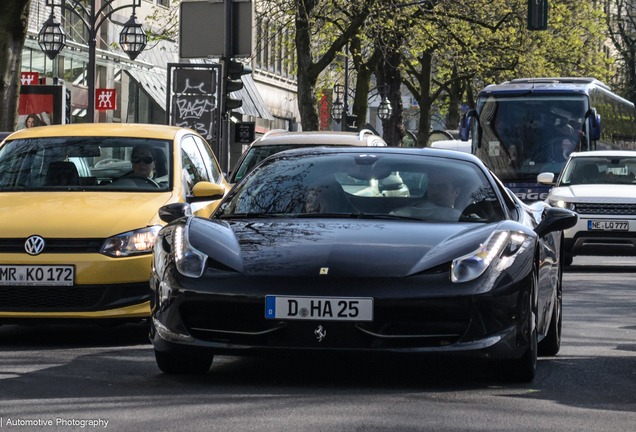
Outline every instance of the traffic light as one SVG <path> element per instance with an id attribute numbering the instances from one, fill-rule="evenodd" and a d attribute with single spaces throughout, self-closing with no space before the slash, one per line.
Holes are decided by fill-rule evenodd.
<path id="1" fill-rule="evenodd" d="M 242 100 L 231 97 L 231 93 L 242 89 L 244 86 L 240 78 L 242 75 L 251 74 L 252 72 L 252 68 L 244 63 L 231 59 L 226 62 L 225 73 L 225 79 L 224 112 L 228 112 L 234 109 L 236 109 L 242 106 Z"/>
<path id="2" fill-rule="evenodd" d="M 527 26 L 528 30 L 547 30 L 548 18 L 548 0 L 528 0 L 528 19 Z"/>

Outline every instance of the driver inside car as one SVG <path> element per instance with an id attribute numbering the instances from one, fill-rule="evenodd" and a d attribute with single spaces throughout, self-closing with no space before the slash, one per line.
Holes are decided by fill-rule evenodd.
<path id="1" fill-rule="evenodd" d="M 156 187 L 161 187 L 165 185 L 164 181 L 166 181 L 167 177 L 161 178 L 157 178 L 155 151 L 153 147 L 147 144 L 138 144 L 133 147 L 130 160 L 132 166 L 132 170 L 115 180 L 116 185 L 140 186 L 139 181 L 144 180 L 146 185 Z M 134 184 L 129 183 L 134 181 Z"/>
<path id="2" fill-rule="evenodd" d="M 139 144 L 134 147 L 132 151 L 131 161 L 133 170 L 131 174 L 151 178 L 155 178 L 155 160 L 153 150 L 151 146 L 144 144 Z"/>

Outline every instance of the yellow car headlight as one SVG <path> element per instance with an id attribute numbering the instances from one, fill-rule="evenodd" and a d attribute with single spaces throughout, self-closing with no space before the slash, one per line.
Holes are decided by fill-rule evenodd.
<path id="1" fill-rule="evenodd" d="M 100 253 L 113 257 L 127 257 L 133 255 L 144 254 L 148 254 L 152 252 L 157 234 L 160 230 L 162 226 L 152 226 L 117 235 L 106 239 L 100 251 Z"/>

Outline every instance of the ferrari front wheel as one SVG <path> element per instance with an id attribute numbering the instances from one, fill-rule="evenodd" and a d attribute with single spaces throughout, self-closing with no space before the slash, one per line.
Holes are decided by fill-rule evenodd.
<path id="1" fill-rule="evenodd" d="M 538 337 L 536 323 L 536 308 L 534 299 L 537 286 L 537 275 L 535 270 L 532 276 L 532 285 L 531 289 L 523 294 L 522 305 L 522 317 L 525 322 L 521 330 L 521 338 L 525 343 L 527 347 L 521 358 L 508 361 L 505 368 L 506 378 L 512 381 L 519 382 L 531 382 L 535 377 L 537 365 L 538 349 Z"/>

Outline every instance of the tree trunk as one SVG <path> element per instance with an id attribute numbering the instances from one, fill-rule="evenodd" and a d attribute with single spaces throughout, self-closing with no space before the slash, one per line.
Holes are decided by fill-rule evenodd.
<path id="1" fill-rule="evenodd" d="M 636 53 L 634 53 L 634 50 L 630 50 L 630 58 L 626 59 L 626 76 L 627 86 L 626 98 L 631 102 L 636 104 Z"/>
<path id="2" fill-rule="evenodd" d="M 383 52 L 378 45 L 365 63 L 362 57 L 362 46 L 360 36 L 360 32 L 350 41 L 350 51 L 352 55 L 354 65 L 357 75 L 354 104 L 352 110 L 353 115 L 357 116 L 357 122 L 359 129 L 368 122 L 367 116 L 368 106 L 368 99 L 370 91 L 370 86 L 371 78 L 382 58 Z"/>
<path id="3" fill-rule="evenodd" d="M 295 34 L 296 52 L 298 64 L 297 73 L 297 88 L 298 106 L 303 130 L 315 131 L 319 129 L 319 119 L 316 104 L 317 100 L 315 90 L 317 77 L 312 76 L 313 64 L 311 53 L 311 36 L 309 23 L 307 17 L 313 7 L 313 2 L 299 2 L 299 10 L 296 14 L 296 30 Z M 304 5 L 306 9 L 301 6 Z"/>
<path id="4" fill-rule="evenodd" d="M 427 147 L 430 135 L 431 105 L 434 100 L 430 94 L 432 85 L 432 78 L 431 74 L 432 68 L 432 61 L 433 57 L 431 53 L 423 52 L 419 60 L 421 65 L 421 71 L 418 77 L 421 91 L 419 103 L 420 107 L 420 116 L 419 127 L 417 136 L 418 140 L 418 147 Z"/>
<path id="5" fill-rule="evenodd" d="M 465 80 L 456 80 L 450 86 L 448 115 L 446 125 L 447 130 L 458 130 L 460 120 L 462 99 L 465 89 Z M 453 72 L 454 77 L 458 76 L 455 68 Z"/>
<path id="6" fill-rule="evenodd" d="M 353 14 L 350 21 L 342 33 L 322 55 L 317 61 L 313 61 L 311 52 L 314 45 L 311 39 L 312 33 L 315 29 L 311 28 L 310 17 L 317 5 L 318 0 L 297 0 L 295 15 L 295 34 L 296 52 L 298 64 L 297 73 L 297 88 L 298 104 L 303 131 L 319 130 L 319 103 L 316 93 L 316 83 L 321 72 L 332 62 L 336 55 L 357 32 L 365 22 L 370 12 L 370 8 L 377 0 L 366 0 L 357 5 L 361 7 Z"/>
<path id="7" fill-rule="evenodd" d="M 399 68 L 402 62 L 403 56 L 397 47 L 397 49 L 388 49 L 384 57 L 377 68 L 376 75 L 379 85 L 388 85 L 388 98 L 393 110 L 392 116 L 386 120 L 382 120 L 383 136 L 388 145 L 396 147 L 401 145 L 403 137 L 407 134 L 404 127 L 404 121 L 401 88 L 402 83 L 401 74 Z"/>
<path id="8" fill-rule="evenodd" d="M 20 77 L 22 58 L 22 52 L 27 32 L 30 6 L 30 0 L 5 0 L 0 3 L 0 54 L 0 105 L 0 131 L 15 131 L 18 119 L 18 110 L 21 84 Z"/>

